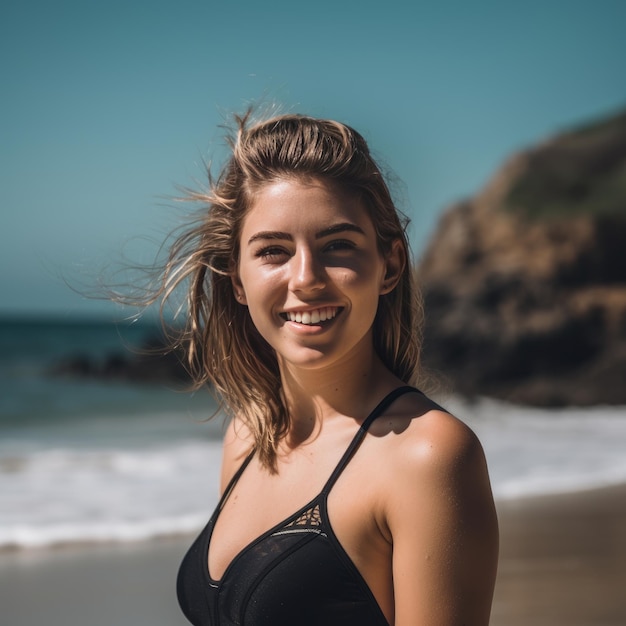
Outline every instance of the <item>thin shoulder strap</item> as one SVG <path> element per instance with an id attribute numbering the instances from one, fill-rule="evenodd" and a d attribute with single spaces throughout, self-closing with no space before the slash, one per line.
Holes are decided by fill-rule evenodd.
<path id="1" fill-rule="evenodd" d="M 221 511 L 227 499 L 243 473 L 255 454 L 254 448 L 246 457 L 229 482 L 220 499 L 216 508 L 217 511 Z"/>
<path id="2" fill-rule="evenodd" d="M 421 393 L 420 389 L 410 386 L 402 386 L 395 389 L 385 396 L 371 412 L 361 425 L 321 492 L 327 496 L 334 484 L 341 474 L 360 445 L 368 430 L 372 423 L 397 399 L 401 396 L 412 392 Z"/>

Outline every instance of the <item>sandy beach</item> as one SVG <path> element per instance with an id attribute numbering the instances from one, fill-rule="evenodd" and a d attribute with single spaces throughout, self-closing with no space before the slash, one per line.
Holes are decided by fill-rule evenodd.
<path id="1" fill-rule="evenodd" d="M 591 491 L 537 498 L 499 504 L 501 542 L 499 571 L 491 621 L 491 626 L 623 626 L 626 622 L 626 485 Z"/>
<path id="2" fill-rule="evenodd" d="M 180 612 L 176 601 L 175 582 L 178 565 L 191 541 L 189 537 L 176 538 L 123 544 L 60 547 L 51 549 L 6 552 L 0 554 L 0 623 L 7 626 L 161 626 L 190 626 Z"/>
<path id="3" fill-rule="evenodd" d="M 499 503 L 501 540 L 500 566 L 491 622 L 493 626 L 623 626 L 626 622 L 626 490 L 626 485 L 593 491 Z M 178 610 L 175 595 L 175 580 L 178 564 L 190 542 L 189 537 L 125 544 L 61 547 L 53 549 L 3 552 L 0 556 L 0 621 L 8 626 L 85 626 L 183 626 L 187 623 Z"/>

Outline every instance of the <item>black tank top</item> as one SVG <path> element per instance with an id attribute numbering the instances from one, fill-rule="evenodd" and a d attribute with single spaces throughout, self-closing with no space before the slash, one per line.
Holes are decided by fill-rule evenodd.
<path id="1" fill-rule="evenodd" d="M 263 534 L 245 547 L 235 556 L 219 581 L 210 578 L 208 567 L 208 550 L 214 525 L 223 506 L 253 456 L 249 455 L 230 482 L 209 522 L 184 557 L 178 574 L 177 591 L 179 603 L 186 617 L 195 626 L 345 626 L 351 624 L 362 626 L 389 626 L 387 621 L 369 587 L 335 535 L 329 522 L 327 507 L 328 494 L 359 446 L 372 422 L 398 397 L 417 389 L 405 386 L 393 391 L 382 400 L 363 423 L 319 495 L 295 513 Z"/>

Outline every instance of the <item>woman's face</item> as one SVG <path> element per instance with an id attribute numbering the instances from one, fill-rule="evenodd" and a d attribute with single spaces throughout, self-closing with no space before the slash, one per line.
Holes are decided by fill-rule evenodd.
<path id="1" fill-rule="evenodd" d="M 360 199 L 322 181 L 281 180 L 265 186 L 256 195 L 242 225 L 238 271 L 232 282 L 238 302 L 247 305 L 252 320 L 259 332 L 274 349 L 281 364 L 305 368 L 318 368 L 326 365 L 346 363 L 351 359 L 371 358 L 373 345 L 371 333 L 380 295 L 391 290 L 397 282 L 399 246 L 395 246 L 388 258 L 383 258 L 378 248 L 374 226 Z"/>

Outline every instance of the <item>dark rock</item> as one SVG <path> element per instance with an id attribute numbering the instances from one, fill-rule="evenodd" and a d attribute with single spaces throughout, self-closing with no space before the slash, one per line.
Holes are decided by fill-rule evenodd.
<path id="1" fill-rule="evenodd" d="M 178 383 L 185 386 L 192 381 L 184 365 L 183 356 L 181 352 L 167 347 L 166 342 L 157 338 L 153 338 L 147 341 L 140 349 L 114 351 L 103 356 L 91 355 L 71 355 L 54 364 L 49 370 L 51 375 L 148 384 L 165 384 Z"/>
<path id="2" fill-rule="evenodd" d="M 426 310 L 424 361 L 428 369 L 443 372 L 453 390 L 470 396 L 487 395 L 521 403 L 549 406 L 626 403 L 626 113 L 615 117 L 563 135 L 512 158 L 480 194 L 451 208 L 444 214 L 418 269 Z"/>

